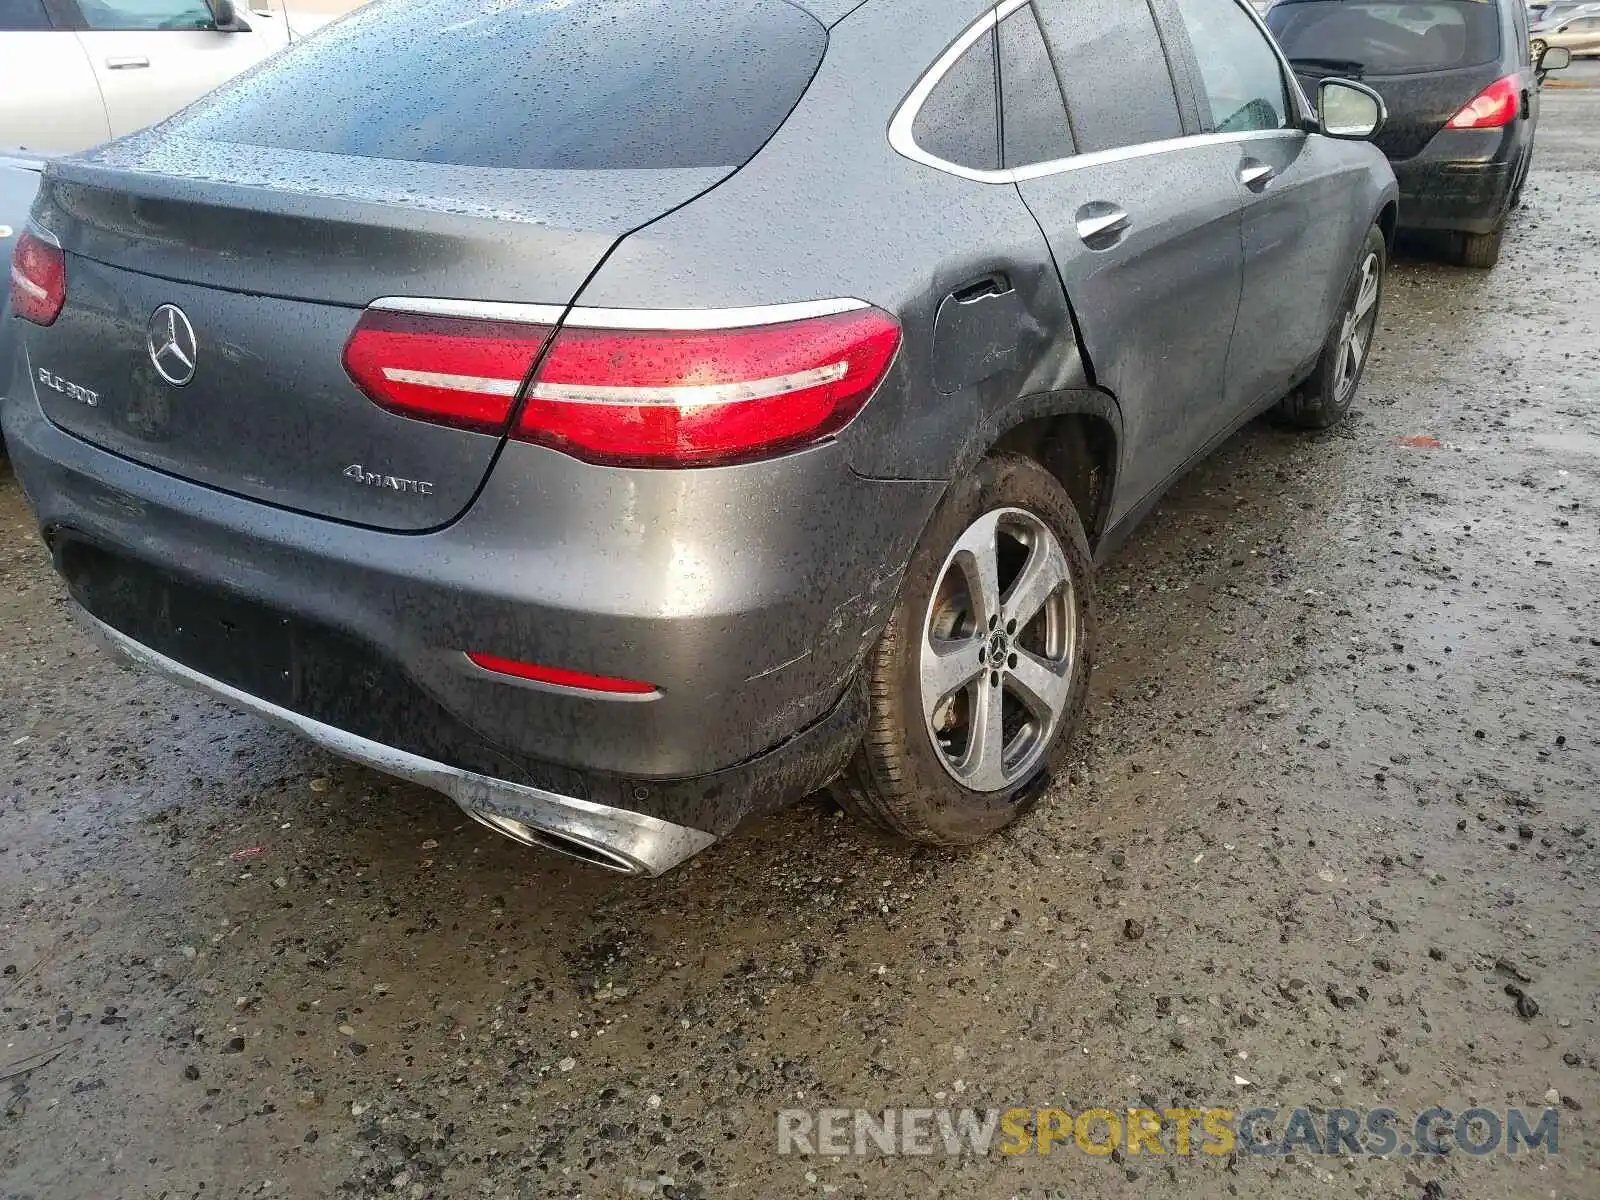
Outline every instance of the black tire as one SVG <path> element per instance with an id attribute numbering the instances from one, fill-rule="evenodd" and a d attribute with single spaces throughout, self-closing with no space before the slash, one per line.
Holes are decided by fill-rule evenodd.
<path id="1" fill-rule="evenodd" d="M 833 790 L 840 804 L 853 815 L 885 831 L 925 844 L 950 846 L 977 843 L 1009 825 L 1039 800 L 1052 761 L 1075 733 L 1086 701 L 1095 641 L 1092 561 L 1082 522 L 1060 482 L 1034 460 L 1018 455 L 997 453 L 948 490 L 910 559 L 901 593 L 882 636 L 864 666 L 870 700 L 869 725 L 862 743 Z M 1016 667 L 1017 654 L 999 654 L 1000 672 L 979 668 L 977 680 L 952 692 L 944 703 L 976 711 L 986 698 L 966 688 L 983 689 L 991 673 L 1004 681 L 992 695 L 1009 697 L 1010 710 L 1002 700 L 999 711 L 1024 721 L 1021 731 L 1000 735 L 1001 761 L 1014 745 L 1028 745 L 1027 755 L 1015 765 L 1027 773 L 998 790 L 975 790 L 962 785 L 948 767 L 949 751 L 938 746 L 923 704 L 922 663 L 925 632 L 946 608 L 935 609 L 936 591 L 942 599 L 957 568 L 953 560 L 957 543 L 986 517 L 1002 511 L 1034 519 L 1055 535 L 1072 589 L 1055 587 L 1049 606 L 1058 623 L 1076 620 L 1070 650 L 1062 651 L 1056 683 L 1065 692 L 1053 732 L 1035 731 L 1031 743 L 1023 737 L 1030 717 L 1011 687 L 1003 663 Z M 1015 649 L 1034 648 L 1043 616 L 1015 632 Z M 975 646 L 974 662 L 993 652 L 981 630 L 996 626 L 977 622 L 969 644 Z M 1007 561 L 997 554 L 999 593 L 1010 600 Z M 1030 562 L 1033 549 L 1020 551 Z"/>
<path id="2" fill-rule="evenodd" d="M 1388 261 L 1388 247 L 1381 229 L 1375 225 L 1365 238 L 1345 290 L 1338 314 L 1316 365 L 1308 379 L 1279 403 L 1275 414 L 1287 424 L 1310 429 L 1326 429 L 1338 423 L 1349 411 L 1361 380 L 1375 340 Z M 1347 365 L 1340 369 L 1349 345 L 1345 338 L 1346 324 L 1361 297 L 1366 267 L 1376 255 L 1377 294 L 1371 309 L 1359 324 L 1357 332 L 1365 328 L 1364 350 L 1351 376 Z"/>
<path id="3" fill-rule="evenodd" d="M 1457 233 L 1455 246 L 1456 258 L 1460 265 L 1476 269 L 1488 269 L 1494 267 L 1500 258 L 1505 230 L 1502 226 L 1487 234 Z"/>

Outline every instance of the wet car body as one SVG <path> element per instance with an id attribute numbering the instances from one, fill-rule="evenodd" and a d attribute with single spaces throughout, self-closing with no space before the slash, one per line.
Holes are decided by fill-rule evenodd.
<path id="1" fill-rule="evenodd" d="M 1494 237 L 1502 230 L 1530 167 L 1539 112 L 1539 79 L 1529 47 L 1527 12 L 1517 0 L 1407 0 L 1387 5 L 1366 4 L 1361 0 L 1276 0 L 1265 16 L 1308 90 L 1330 77 L 1358 79 L 1383 95 L 1389 117 L 1376 142 L 1389 158 L 1401 187 L 1401 227 Z M 1514 113 L 1502 124 L 1453 129 L 1450 123 L 1489 89 L 1503 85 L 1514 100 Z M 1409 8 L 1420 15 L 1408 28 L 1402 18 Z"/>
<path id="2" fill-rule="evenodd" d="M 43 167 L 43 160 L 37 157 L 0 154 L 0 261 L 9 263 L 15 241 L 27 223 L 28 215 L 36 195 Z M 15 337 L 9 317 L 9 287 L 0 298 L 0 382 L 9 378 L 11 345 Z M 0 383 L 0 406 L 4 403 L 5 387 Z M 5 453 L 3 436 L 0 436 L 0 456 Z"/>
<path id="3" fill-rule="evenodd" d="M 1154 134 L 1120 134 L 1121 105 L 1098 105 L 1115 146 L 1070 145 L 1063 105 L 1037 136 L 1065 158 L 1006 168 L 992 63 L 971 92 L 956 65 L 1002 54 L 1001 14 L 971 0 L 695 6 L 594 3 L 535 9 L 438 0 L 365 10 L 156 130 L 50 167 L 33 224 L 64 253 L 67 302 L 47 326 L 26 326 L 5 427 L 59 570 L 98 630 L 126 654 L 366 762 L 444 790 L 476 817 L 620 870 L 662 871 L 760 812 L 826 785 L 860 744 L 869 702 L 860 676 L 940 497 L 997 444 L 1049 428 L 1087 457 L 1077 502 L 1103 555 L 1191 463 L 1294 386 L 1318 362 L 1364 240 L 1393 221 L 1394 180 L 1371 147 L 1321 135 L 1252 16 L 1285 109 L 1280 128 L 1221 132 L 1196 99 L 1194 58 L 1152 62 Z M 510 434 L 543 396 L 563 345 L 609 344 L 612 367 L 632 362 L 614 339 L 740 338 L 865 320 L 893 323 L 896 351 L 847 424 L 758 454 L 666 463 Z M 582 109 L 525 117 L 542 92 L 477 95 L 462 84 L 502 60 L 518 21 L 614 55 L 606 80 L 656 67 L 662 49 L 624 31 L 646 27 L 692 66 L 680 78 L 707 112 L 685 123 L 687 101 L 630 109 L 626 128 L 589 128 Z M 382 367 L 384 378 L 503 400 L 496 419 L 420 420 L 353 364 L 361 338 L 467 335 L 523 344 L 515 379 Z M 394 63 L 392 119 L 374 120 L 367 80 L 340 73 L 374 36 L 434 56 L 441 25 L 461 39 L 434 75 Z M 294 127 L 273 119 L 291 100 L 327 92 L 326 111 Z M 467 121 L 483 111 L 509 112 L 561 138 Z M 1047 29 L 1081 29 L 1067 0 L 1039 0 Z M 514 677 L 505 664 L 559 664 L 574 679 Z M 1092 207 L 1110 194 L 1128 206 L 1119 223 Z M 564 393 L 573 405 L 606 403 L 593 386 Z M 720 66 L 736 48 L 748 73 L 729 80 Z M 1035 22 L 1034 7 L 1010 1 L 999 13 Z"/>

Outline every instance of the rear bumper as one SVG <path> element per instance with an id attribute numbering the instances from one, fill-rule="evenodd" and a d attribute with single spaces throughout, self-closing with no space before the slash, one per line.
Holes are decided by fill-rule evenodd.
<path id="1" fill-rule="evenodd" d="M 75 545 L 128 562 L 127 579 L 147 577 L 187 598 L 188 611 L 219 622 L 201 665 L 175 642 L 147 622 L 149 603 L 67 573 L 75 598 L 136 646 L 200 675 L 202 685 L 292 725 L 336 750 L 459 796 L 503 783 L 520 803 L 529 789 L 722 836 L 748 814 L 777 807 L 826 783 L 841 768 L 863 725 L 850 683 L 895 598 L 904 562 L 940 491 L 935 483 L 877 483 L 852 475 L 835 445 L 748 467 L 678 472 L 600 470 L 543 448 L 511 444 L 467 515 L 447 529 L 422 536 L 375 532 L 273 508 L 143 468 L 59 430 L 29 397 L 5 406 L 4 425 L 15 467 L 61 567 Z M 629 703 L 555 691 L 484 672 L 465 658 L 466 650 L 656 684 L 659 696 Z M 242 629 L 263 627 L 261 613 L 297 631 L 288 653 L 299 681 L 302 654 L 313 651 L 321 671 L 279 694 Z"/>
<path id="2" fill-rule="evenodd" d="M 1444 130 L 1436 136 L 1419 156 L 1392 163 L 1400 191 L 1399 226 L 1415 230 L 1446 230 L 1489 234 L 1504 222 L 1521 165 L 1520 144 L 1510 130 L 1464 131 Z"/>
<path id="3" fill-rule="evenodd" d="M 448 794 L 470 817 L 506 833 L 506 820 L 528 832 L 522 839 L 629 874 L 659 875 L 715 842 L 714 835 L 648 816 L 473 773 L 355 735 L 268 702 L 201 673 L 152 650 L 77 607 L 76 616 L 118 657 L 285 727 L 332 752 L 390 774 Z"/>

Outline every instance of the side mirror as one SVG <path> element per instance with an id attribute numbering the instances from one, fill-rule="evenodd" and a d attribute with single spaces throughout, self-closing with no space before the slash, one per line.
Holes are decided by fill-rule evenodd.
<path id="1" fill-rule="evenodd" d="M 1572 54 L 1570 48 L 1550 46 L 1545 48 L 1536 67 L 1541 72 L 1566 70 L 1572 63 Z"/>
<path id="2" fill-rule="evenodd" d="M 1329 137 L 1347 140 L 1366 140 L 1377 134 L 1387 118 L 1386 106 L 1381 96 L 1369 87 L 1344 79 L 1324 79 L 1319 86 L 1317 107 L 1320 132 Z"/>

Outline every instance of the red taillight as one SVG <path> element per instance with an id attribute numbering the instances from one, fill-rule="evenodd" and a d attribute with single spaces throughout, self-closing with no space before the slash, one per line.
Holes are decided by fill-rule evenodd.
<path id="1" fill-rule="evenodd" d="M 854 417 L 882 379 L 900 343 L 900 327 L 888 313 L 861 305 L 841 312 L 778 323 L 707 329 L 616 328 L 618 315 L 607 310 L 603 326 L 578 308 L 547 348 L 511 434 L 599 464 L 686 467 L 743 461 L 812 444 L 834 434 Z M 550 337 L 551 325 L 368 309 L 345 347 L 344 365 L 359 387 L 380 406 L 406 416 L 486 432 L 505 430 L 524 380 Z"/>
<path id="2" fill-rule="evenodd" d="M 517 395 L 552 329 L 545 325 L 436 316 L 368 309 L 344 348 L 344 365 L 354 381 L 378 406 L 405 416 L 481 432 L 504 433 Z"/>
<path id="3" fill-rule="evenodd" d="M 1519 75 L 1509 75 L 1490 85 L 1451 119 L 1446 128 L 1457 130 L 1499 128 L 1511 123 L 1518 116 L 1521 106 L 1521 81 Z"/>
<path id="4" fill-rule="evenodd" d="M 754 327 L 688 331 L 563 327 L 539 370 L 512 435 L 600 463 L 664 467 L 704 465 L 744 460 L 803 446 L 826 438 L 852 420 L 881 380 L 899 344 L 899 326 L 886 312 L 865 307 L 841 313 Z"/>
<path id="5" fill-rule="evenodd" d="M 598 675 L 512 660 L 481 653 L 470 652 L 466 655 L 474 664 L 486 670 L 552 686 L 622 696 L 638 696 L 653 695 L 660 690 L 652 683 Z"/>
<path id="6" fill-rule="evenodd" d="M 40 238 L 30 231 L 24 231 L 15 243 L 10 271 L 10 306 L 14 314 L 41 326 L 50 326 L 60 313 L 66 298 L 66 272 L 65 255 L 60 248 Z"/>

